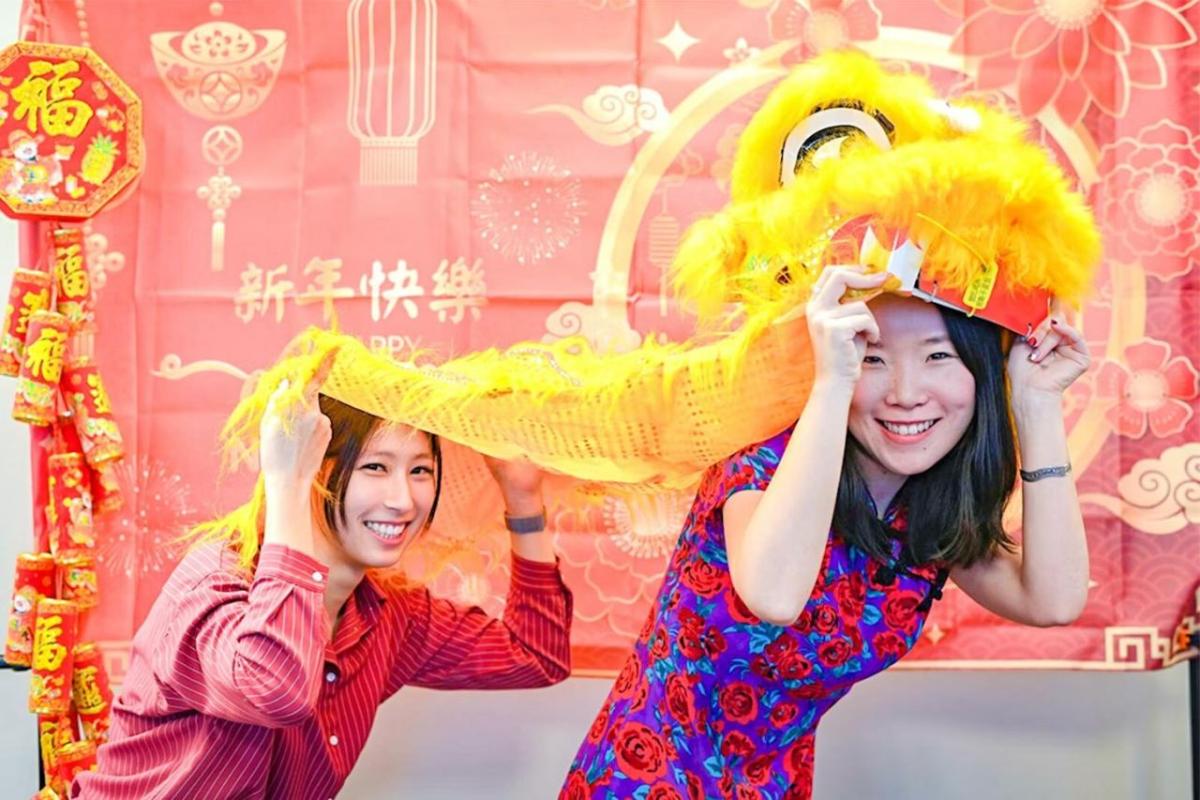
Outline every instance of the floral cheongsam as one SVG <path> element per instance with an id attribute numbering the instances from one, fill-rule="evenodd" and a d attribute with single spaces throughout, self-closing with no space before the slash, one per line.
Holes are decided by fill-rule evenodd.
<path id="1" fill-rule="evenodd" d="M 646 624 L 572 765 L 559 800 L 699 800 L 706 797 L 763 800 L 810 798 L 812 785 L 815 732 L 822 715 L 858 682 L 892 665 L 914 646 L 931 603 L 939 594 L 947 572 L 936 565 L 906 567 L 901 559 L 906 515 L 893 507 L 883 517 L 896 531 L 891 563 L 881 564 L 831 531 L 813 592 L 799 620 L 787 628 L 764 622 L 747 609 L 731 586 L 721 510 L 726 499 L 738 490 L 766 490 L 792 433 L 790 429 L 744 450 L 707 471 Z"/>

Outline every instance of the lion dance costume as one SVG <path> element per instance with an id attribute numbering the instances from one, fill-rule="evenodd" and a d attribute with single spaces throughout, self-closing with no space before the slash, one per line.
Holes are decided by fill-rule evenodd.
<path id="1" fill-rule="evenodd" d="M 606 494 L 621 496 L 693 489 L 706 468 L 753 442 L 763 441 L 797 420 L 810 388 L 813 362 L 802 312 L 811 287 L 825 264 L 858 260 L 884 270 L 895 252 L 918 248 L 920 279 L 911 288 L 1019 330 L 1018 319 L 1041 320 L 1049 297 L 1070 306 L 1082 300 L 1099 254 L 1099 237 L 1085 204 L 1044 149 L 1029 139 L 1025 124 L 1003 111 L 980 104 L 943 102 L 921 77 L 890 72 L 860 53 L 833 53 L 803 64 L 776 87 L 740 138 L 727 207 L 690 228 L 671 267 L 678 298 L 698 315 L 698 332 L 681 344 L 646 343 L 630 353 L 597 353 L 580 337 L 475 353 L 438 364 L 418 353 L 400 359 L 369 350 L 354 337 L 312 328 L 299 335 L 234 411 L 222 434 L 229 462 L 252 461 L 267 399 L 283 377 L 291 378 L 286 403 L 299 401 L 301 389 L 331 349 L 338 353 L 322 392 L 363 411 L 440 435 L 447 444 L 444 489 L 437 523 L 405 560 L 409 578 L 429 577 L 452 554 L 475 550 L 490 536 L 501 542 L 499 500 L 475 451 L 504 458 L 525 457 L 557 476 L 550 482 L 551 499 L 575 504 Z M 231 539 L 249 566 L 256 553 L 262 498 L 261 482 L 248 504 L 202 527 L 203 535 Z"/>

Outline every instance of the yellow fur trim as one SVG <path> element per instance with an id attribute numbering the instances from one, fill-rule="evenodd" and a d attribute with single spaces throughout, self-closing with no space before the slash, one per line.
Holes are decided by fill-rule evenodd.
<path id="1" fill-rule="evenodd" d="M 299 335 L 287 349 L 293 353 L 268 370 L 233 412 L 221 435 L 226 465 L 254 462 L 261 420 L 271 394 L 285 377 L 291 386 L 278 405 L 284 415 L 327 353 L 336 349 L 336 359 L 321 392 L 365 412 L 429 432 L 474 451 L 503 458 L 526 457 L 543 468 L 586 482 L 575 486 L 590 494 L 627 494 L 691 488 L 708 466 L 748 443 L 777 433 L 798 416 L 811 384 L 811 353 L 803 318 L 745 325 L 734 334 L 681 344 L 660 344 L 650 341 L 631 353 L 597 356 L 581 337 L 550 344 L 522 343 L 503 351 L 491 349 L 434 366 L 427 358 L 396 359 L 370 350 L 353 337 L 312 328 Z M 231 541 L 247 567 L 255 562 L 263 519 L 263 490 L 260 478 L 251 501 L 216 520 L 197 526 L 192 533 L 199 541 Z M 453 524 L 455 510 L 439 511 L 437 528 Z"/>
<path id="2" fill-rule="evenodd" d="M 980 269 L 979 257 L 1000 266 L 1000 283 L 1006 287 L 1045 288 L 1069 304 L 1078 304 L 1086 293 L 1100 249 L 1098 232 L 1084 202 L 1046 150 L 1030 140 L 1025 124 L 998 110 L 978 105 L 969 106 L 979 120 L 975 131 L 959 130 L 931 106 L 938 99 L 923 78 L 889 73 L 862 53 L 827 54 L 799 67 L 774 90 L 741 137 L 732 173 L 732 203 L 719 213 L 694 225 L 688 232 L 672 266 L 674 289 L 705 321 L 722 320 L 729 303 L 738 303 L 749 316 L 773 312 L 764 306 L 785 297 L 801 304 L 821 268 L 829 231 L 849 219 L 867 215 L 890 227 L 902 229 L 927 250 L 923 268 L 942 285 L 962 289 Z M 846 147 L 840 156 L 802 170 L 790 186 L 780 187 L 780 154 L 789 132 L 811 113 L 850 100 L 868 113 L 879 112 L 894 126 L 890 151 L 864 143 Z M 781 287 L 777 274 L 786 265 L 790 281 Z"/>
<path id="3" fill-rule="evenodd" d="M 811 385 L 813 363 L 802 308 L 826 254 L 831 231 L 846 220 L 869 215 L 886 226 L 905 229 L 926 249 L 926 267 L 941 284 L 963 288 L 984 262 L 999 264 L 1001 285 L 1048 288 L 1065 301 L 1078 302 L 1086 290 L 1100 245 L 1090 213 L 1046 151 L 1029 140 L 1025 124 L 995 109 L 972 107 L 979 125 L 964 132 L 930 105 L 937 98 L 923 78 L 889 73 L 862 54 L 828 54 L 800 67 L 777 87 L 742 136 L 733 171 L 732 204 L 690 228 L 673 263 L 673 281 L 682 299 L 694 304 L 701 320 L 721 329 L 677 345 L 649 341 L 629 354 L 597 354 L 580 338 L 479 352 L 438 365 L 416 353 L 397 359 L 371 351 L 350 337 L 314 329 L 302 333 L 234 411 L 222 434 L 227 465 L 254 459 L 260 422 L 271 393 L 285 377 L 291 386 L 279 405 L 289 409 L 330 350 L 338 353 L 322 392 L 364 411 L 443 436 L 445 441 L 501 458 L 526 457 L 547 469 L 583 482 L 584 491 L 616 494 L 691 488 L 706 467 L 747 445 L 773 435 L 798 418 Z M 790 131 L 811 112 L 849 101 L 892 124 L 890 151 L 867 144 L 847 146 L 839 156 L 803 170 L 786 189 L 779 186 L 781 149 Z M 224 517 L 196 528 L 197 537 L 232 541 L 248 567 L 254 562 L 264 512 L 261 480 L 250 502 Z M 451 551 L 438 526 L 469 528 L 478 521 L 467 512 L 498 511 L 479 500 L 480 484 L 448 477 L 444 483 L 446 507 L 429 537 L 434 552 Z M 448 470 L 475 458 L 451 448 Z"/>

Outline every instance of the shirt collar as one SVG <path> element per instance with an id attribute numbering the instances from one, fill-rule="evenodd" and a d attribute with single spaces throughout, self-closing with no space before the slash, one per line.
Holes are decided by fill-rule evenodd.
<path id="1" fill-rule="evenodd" d="M 327 649 L 327 660 L 334 660 L 345 653 L 358 642 L 362 641 L 380 620 L 385 595 L 369 574 L 365 575 L 348 598 L 343 610 L 341 620 L 334 637 Z"/>

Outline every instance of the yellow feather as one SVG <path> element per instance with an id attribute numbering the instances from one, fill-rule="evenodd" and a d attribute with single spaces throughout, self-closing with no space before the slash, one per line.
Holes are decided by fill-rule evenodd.
<path id="1" fill-rule="evenodd" d="M 983 105 L 959 106 L 956 112 L 979 120 L 973 130 L 961 130 L 932 104 L 938 99 L 924 78 L 889 72 L 862 53 L 829 53 L 800 66 L 774 90 L 741 137 L 733 168 L 730 204 L 689 229 L 672 264 L 673 287 L 705 328 L 683 344 L 661 344 L 651 339 L 629 354 L 597 353 L 581 337 L 488 350 L 439 363 L 423 352 L 392 358 L 335 331 L 306 330 L 236 407 L 221 434 L 226 467 L 254 460 L 260 422 L 272 393 L 286 377 L 291 385 L 277 400 L 286 415 L 329 352 L 338 351 L 323 392 L 361 410 L 443 436 L 447 440 L 499 458 L 526 457 L 548 470 L 585 482 L 577 485 L 593 497 L 599 484 L 614 494 L 690 489 L 709 465 L 784 428 L 798 417 L 811 386 L 812 358 L 802 308 L 821 269 L 834 227 L 862 215 L 907 232 L 926 249 L 924 267 L 943 285 L 962 288 L 985 263 L 998 263 L 1002 285 L 1046 288 L 1070 303 L 1082 300 L 1099 256 L 1099 236 L 1085 203 L 1047 152 L 1032 140 L 1024 122 Z M 780 153 L 790 131 L 812 112 L 849 101 L 892 125 L 890 150 L 859 143 L 797 174 L 791 186 L 780 187 Z M 263 515 L 262 480 L 247 504 L 193 531 L 200 541 L 223 539 L 235 544 L 246 567 L 256 558 Z"/>

